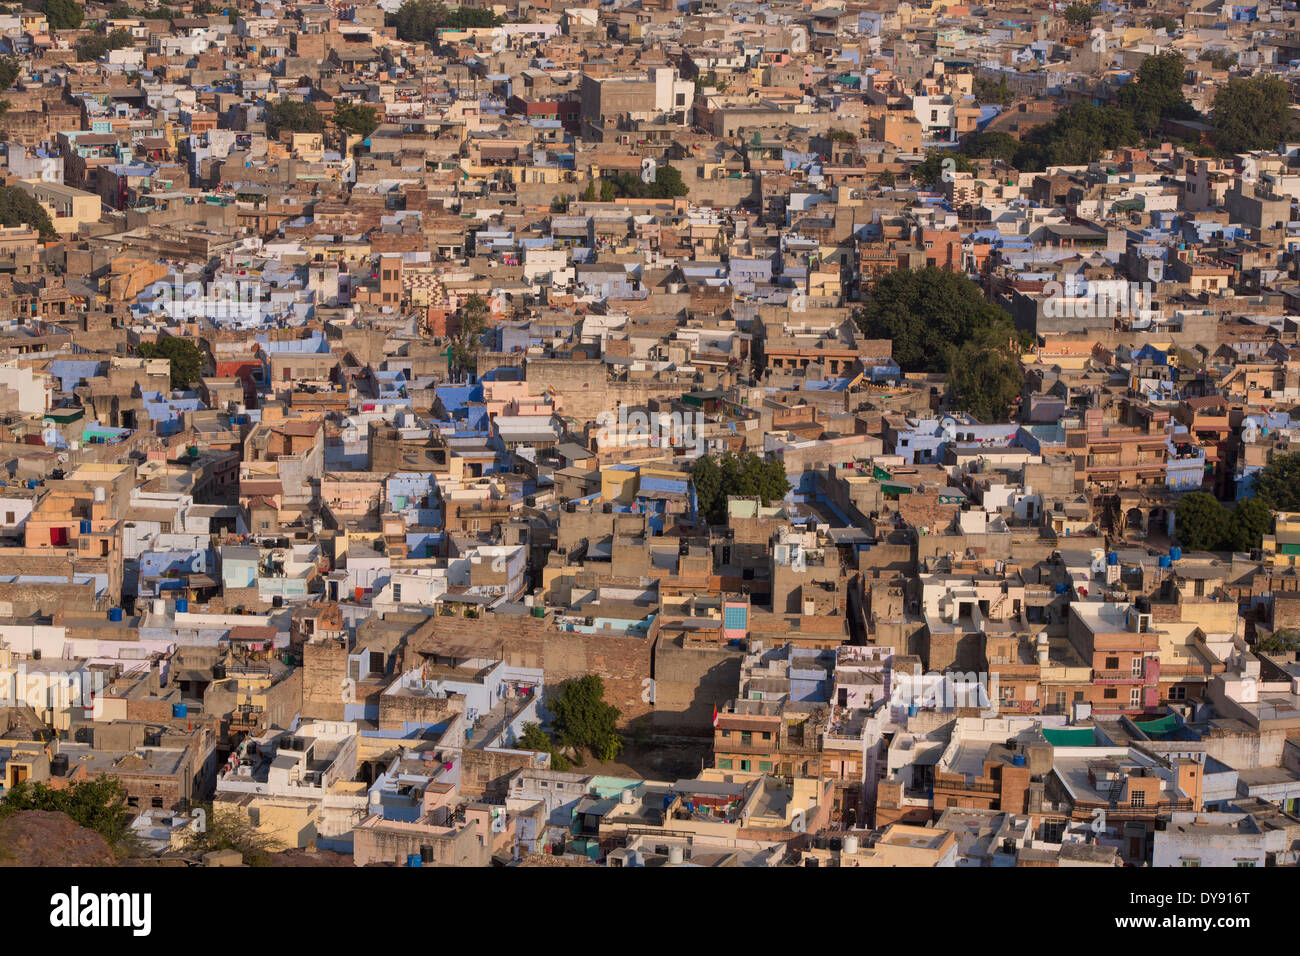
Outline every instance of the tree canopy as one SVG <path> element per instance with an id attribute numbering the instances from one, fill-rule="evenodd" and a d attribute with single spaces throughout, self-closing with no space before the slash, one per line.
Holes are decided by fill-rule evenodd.
<path id="1" fill-rule="evenodd" d="M 1247 552 L 1261 547 L 1263 536 L 1272 532 L 1273 512 L 1266 503 L 1258 498 L 1247 498 L 1236 505 L 1231 514 L 1229 521 L 1229 543 L 1233 551 Z"/>
<path id="2" fill-rule="evenodd" d="M 704 455 L 697 459 L 692 470 L 692 481 L 695 488 L 699 513 L 712 525 L 725 524 L 728 496 L 757 497 L 766 505 L 785 496 L 790 488 L 784 464 L 779 458 L 765 459 L 750 451 L 742 455 L 727 453 L 720 456 Z"/>
<path id="3" fill-rule="evenodd" d="M 571 766 L 569 759 L 555 744 L 538 723 L 524 723 L 522 736 L 514 743 L 517 749 L 531 750 L 550 754 L 551 758 L 550 769 L 562 772 L 568 771 Z"/>
<path id="4" fill-rule="evenodd" d="M 52 240 L 58 237 L 47 211 L 31 196 L 16 186 L 0 186 L 0 226 L 13 227 L 26 224 L 36 229 L 43 240 Z"/>
<path id="5" fill-rule="evenodd" d="M 1211 114 L 1215 145 L 1223 152 L 1236 153 L 1258 149 L 1275 150 L 1286 136 L 1291 122 L 1289 89 L 1286 83 L 1277 77 L 1262 74 L 1257 76 L 1233 78 L 1216 93 Z"/>
<path id="6" fill-rule="evenodd" d="M 987 345 L 1003 342 L 1018 335 L 1007 312 L 986 300 L 980 287 L 964 275 L 933 267 L 917 269 L 899 269 L 882 276 L 870 289 L 855 316 L 856 324 L 866 339 L 891 339 L 893 358 L 904 372 L 948 372 L 956 350 L 969 342 Z"/>
<path id="7" fill-rule="evenodd" d="M 439 30 L 448 29 L 488 28 L 500 25 L 503 20 L 487 9 L 456 7 L 450 8 L 436 0 L 406 0 L 393 17 L 391 25 L 396 26 L 399 39 L 409 42 L 436 43 Z"/>
<path id="8" fill-rule="evenodd" d="M 119 28 L 106 35 L 100 34 L 95 34 L 79 39 L 75 45 L 75 49 L 78 61 L 86 62 L 98 60 L 110 51 L 132 46 L 133 40 L 129 31 Z"/>
<path id="9" fill-rule="evenodd" d="M 602 180 L 602 200 L 609 201 L 615 198 L 643 198 L 660 199 L 675 198 L 687 195 L 689 190 L 683 181 L 680 171 L 672 165 L 666 164 L 657 167 L 654 181 L 648 184 L 642 181 L 639 176 L 629 173 L 619 173 Z M 604 199 L 607 184 L 612 193 L 608 199 Z"/>
<path id="10" fill-rule="evenodd" d="M 82 6 L 73 0 L 44 0 L 43 11 L 51 30 L 70 30 L 79 28 L 83 22 L 84 14 Z"/>
<path id="11" fill-rule="evenodd" d="M 969 412 L 982 422 L 1006 421 L 1013 404 L 1020 394 L 1024 384 L 1024 371 L 1018 358 L 1005 347 L 983 346 L 970 341 L 956 352 L 950 375 L 950 403 L 952 408 Z"/>
<path id="12" fill-rule="evenodd" d="M 622 750 L 622 740 L 616 729 L 619 713 L 618 709 L 604 700 L 604 687 L 602 679 L 598 675 L 590 674 L 581 678 L 571 679 L 563 683 L 556 698 L 547 704 L 553 716 L 556 734 L 561 746 L 575 750 L 588 750 L 597 760 L 606 761 L 615 759 Z"/>
<path id="13" fill-rule="evenodd" d="M 63 812 L 80 826 L 96 831 L 113 847 L 120 847 L 130 834 L 129 824 L 133 814 L 127 807 L 125 790 L 115 776 L 104 775 L 91 780 L 79 781 L 66 788 L 54 789 L 43 783 L 20 780 L 9 790 L 4 801 L 0 805 L 0 819 L 28 810 Z"/>
<path id="14" fill-rule="evenodd" d="M 22 64 L 18 57 L 12 56 L 0 57 L 0 89 L 6 90 L 12 87 L 22 72 Z"/>
<path id="15" fill-rule="evenodd" d="M 1179 502 L 1176 509 L 1177 538 L 1185 548 L 1195 551 L 1212 551 L 1221 549 L 1228 539 L 1230 531 L 1228 511 L 1211 495 L 1204 492 L 1193 492 L 1184 496 Z"/>
<path id="16" fill-rule="evenodd" d="M 460 310 L 460 323 L 458 331 L 451 344 L 453 364 L 462 371 L 471 371 L 477 367 L 477 354 L 482 344 L 482 336 L 491 310 L 486 300 L 476 292 L 466 298 Z"/>
<path id="17" fill-rule="evenodd" d="M 313 104 L 297 100 L 281 99 L 267 107 L 265 118 L 266 130 L 269 138 L 276 139 L 282 130 L 301 133 L 318 133 L 324 131 L 325 119 Z"/>
<path id="18" fill-rule="evenodd" d="M 1274 511 L 1300 511 L 1300 454 L 1287 454 L 1275 457 L 1256 477 L 1254 485 L 1255 495 Z"/>
<path id="19" fill-rule="evenodd" d="M 1097 15 L 1098 11 L 1094 4 L 1083 2 L 1073 2 L 1064 10 L 1064 18 L 1067 23 L 1077 26 L 1088 26 Z"/>
<path id="20" fill-rule="evenodd" d="M 164 336 L 156 343 L 141 342 L 137 350 L 140 356 L 146 358 L 164 358 L 170 361 L 171 385 L 173 389 L 186 389 L 200 378 L 205 362 L 205 356 L 201 349 L 190 340 L 174 336 Z"/>
<path id="21" fill-rule="evenodd" d="M 379 119 L 375 107 L 367 104 L 358 104 L 344 103 L 336 105 L 332 118 L 335 125 L 349 133 L 363 137 L 369 137 L 379 125 Z"/>
<path id="22" fill-rule="evenodd" d="M 1196 114 L 1183 95 L 1182 89 L 1186 66 L 1183 55 L 1174 49 L 1145 58 L 1139 68 L 1137 77 L 1120 88 L 1118 98 L 1120 106 L 1131 113 L 1135 128 L 1144 135 L 1149 136 L 1158 132 L 1162 121 L 1171 117 L 1193 118 Z"/>
<path id="23" fill-rule="evenodd" d="M 959 152 L 949 149 L 932 149 L 926 152 L 925 160 L 913 170 L 912 177 L 914 181 L 925 186 L 933 186 L 941 182 L 945 169 L 950 169 L 954 172 L 974 172 L 975 167 L 966 156 Z"/>

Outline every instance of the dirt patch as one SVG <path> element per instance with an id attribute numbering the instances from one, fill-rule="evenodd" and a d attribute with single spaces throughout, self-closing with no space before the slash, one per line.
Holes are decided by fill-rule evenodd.
<path id="1" fill-rule="evenodd" d="M 92 830 L 80 826 L 62 812 L 29 810 L 20 812 L 0 822 L 0 866 L 63 866 L 67 867 L 116 866 L 119 860 L 104 837 Z"/>
<path id="2" fill-rule="evenodd" d="M 659 738 L 643 744 L 629 743 L 616 761 L 598 762 L 587 754 L 584 766 L 573 766 L 571 771 L 588 775 L 603 775 L 619 777 L 631 777 L 665 781 L 697 777 L 702 767 L 712 766 L 712 741 L 708 739 L 676 738 Z"/>

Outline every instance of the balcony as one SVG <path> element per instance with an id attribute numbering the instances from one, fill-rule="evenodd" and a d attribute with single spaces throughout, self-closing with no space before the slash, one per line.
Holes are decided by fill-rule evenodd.
<path id="1" fill-rule="evenodd" d="M 1140 674 L 1135 675 L 1129 670 L 1118 669 L 1116 670 L 1094 670 L 1093 679 L 1095 683 L 1112 684 L 1144 684 L 1144 675 Z"/>

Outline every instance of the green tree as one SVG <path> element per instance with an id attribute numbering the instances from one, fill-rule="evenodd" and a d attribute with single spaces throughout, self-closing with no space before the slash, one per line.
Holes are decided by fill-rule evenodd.
<path id="1" fill-rule="evenodd" d="M 0 225 L 10 227 L 28 225 L 36 229 L 43 240 L 53 240 L 57 238 L 57 234 L 46 210 L 31 196 L 15 186 L 0 186 Z"/>
<path id="2" fill-rule="evenodd" d="M 129 824 L 133 815 L 127 807 L 125 790 L 115 776 L 104 775 L 91 780 L 77 782 L 66 788 L 54 789 L 43 783 L 18 782 L 8 792 L 4 802 L 0 804 L 0 819 L 28 810 L 63 812 L 80 826 L 96 831 L 115 849 L 128 844 L 131 834 Z"/>
<path id="3" fill-rule="evenodd" d="M 323 133 L 325 121 L 319 110 L 311 103 L 296 100 L 280 99 L 266 108 L 265 119 L 267 135 L 270 139 L 277 139 L 282 130 L 301 133 Z"/>
<path id="4" fill-rule="evenodd" d="M 991 131 L 971 134 L 962 145 L 961 152 L 964 156 L 974 159 L 992 159 L 1001 160 L 1009 164 L 1013 162 L 1022 145 L 1016 137 L 1002 132 Z"/>
<path id="5" fill-rule="evenodd" d="M 45 0 L 43 11 L 52 30 L 70 30 L 79 28 L 83 20 L 83 8 L 73 0 Z"/>
<path id="6" fill-rule="evenodd" d="M 975 166 L 967 157 L 956 151 L 945 149 L 932 149 L 926 152 L 925 160 L 913 170 L 912 177 L 914 181 L 924 186 L 930 187 L 942 182 L 945 175 L 958 172 L 966 173 L 975 171 Z"/>
<path id="7" fill-rule="evenodd" d="M 200 378 L 205 364 L 205 354 L 192 340 L 169 335 L 163 337 L 156 343 L 141 342 L 137 350 L 140 357 L 152 359 L 164 358 L 170 361 L 171 388 L 183 390 L 188 388 Z"/>
<path id="8" fill-rule="evenodd" d="M 450 8 L 435 0 L 406 0 L 393 17 L 392 25 L 396 26 L 399 39 L 409 42 L 437 43 L 439 30 L 446 29 L 486 28 L 500 25 L 502 20 L 489 10 L 474 8 Z"/>
<path id="9" fill-rule="evenodd" d="M 687 196 L 689 189 L 685 184 L 679 170 L 671 164 L 657 166 L 654 183 L 652 185 L 652 198 L 674 198 Z"/>
<path id="10" fill-rule="evenodd" d="M 569 208 L 571 200 L 570 196 L 566 194 L 562 194 L 554 196 L 550 205 L 550 209 L 552 213 L 562 214 L 567 212 Z"/>
<path id="11" fill-rule="evenodd" d="M 600 185 L 600 202 L 612 202 L 617 196 L 616 188 L 613 182 L 608 179 L 602 179 Z"/>
<path id="12" fill-rule="evenodd" d="M 1135 129 L 1148 137 L 1158 132 L 1162 120 L 1175 117 L 1190 118 L 1195 115 L 1182 92 L 1186 64 L 1182 54 L 1175 49 L 1145 58 L 1139 68 L 1137 78 L 1120 88 L 1118 98 L 1120 106 L 1130 111 Z"/>
<path id="13" fill-rule="evenodd" d="M 1278 655 L 1288 655 L 1300 651 L 1300 630 L 1293 628 L 1280 628 L 1256 644 L 1256 650 L 1267 654 Z"/>
<path id="14" fill-rule="evenodd" d="M 1288 85 L 1278 77 L 1262 74 L 1257 76 L 1233 78 L 1216 93 L 1211 114 L 1215 145 L 1224 153 L 1237 153 L 1259 149 L 1275 150 L 1285 137 L 1290 125 L 1290 95 Z"/>
<path id="15" fill-rule="evenodd" d="M 1267 504 L 1258 497 L 1251 497 L 1239 502 L 1231 513 L 1229 523 L 1229 540 L 1234 551 L 1247 552 L 1261 547 L 1263 536 L 1271 532 L 1273 513 Z"/>
<path id="16" fill-rule="evenodd" d="M 1275 457 L 1256 477 L 1254 487 L 1256 496 L 1273 511 L 1288 512 L 1300 511 L 1300 454 L 1288 454 Z"/>
<path id="17" fill-rule="evenodd" d="M 731 496 L 759 498 L 765 506 L 785 497 L 790 487 L 783 462 L 778 458 L 764 458 L 752 452 L 739 455 L 730 452 L 720 456 L 706 455 L 698 457 L 692 468 L 692 483 L 695 489 L 698 512 L 711 524 L 725 524 L 727 519 L 727 499 Z"/>
<path id="18" fill-rule="evenodd" d="M 1170 34 L 1177 32 L 1180 27 L 1180 23 L 1176 18 L 1166 15 L 1156 15 L 1149 19 L 1147 25 L 1151 29 L 1157 31 L 1163 29 Z"/>
<path id="19" fill-rule="evenodd" d="M 896 179 L 894 174 L 890 169 L 885 169 L 877 176 L 877 184 L 885 188 L 892 188 L 896 186 Z"/>
<path id="20" fill-rule="evenodd" d="M 590 674 L 581 678 L 571 679 L 561 685 L 559 695 L 548 705 L 554 717 L 556 735 L 562 746 L 576 751 L 586 749 L 599 761 L 615 760 L 622 749 L 622 740 L 617 731 L 618 709 L 604 700 L 604 687 L 602 679 L 598 675 Z"/>
<path id="21" fill-rule="evenodd" d="M 1013 161 L 1015 168 L 1025 171 L 1039 171 L 1050 165 L 1082 165 L 1095 162 L 1110 150 L 1137 144 L 1141 140 L 1130 110 L 1119 107 L 1097 107 L 1087 103 L 1078 103 L 1056 117 L 1053 121 L 1030 131 Z"/>
<path id="22" fill-rule="evenodd" d="M 871 287 L 855 316 L 856 324 L 866 339 L 891 339 L 893 358 L 904 371 L 948 372 L 952 366 L 955 352 L 968 342 L 977 342 L 986 347 L 999 347 L 1018 336 L 1008 313 L 986 300 L 980 287 L 964 275 L 932 267 L 916 270 L 902 269 L 887 273 Z"/>
<path id="23" fill-rule="evenodd" d="M 369 137 L 379 125 L 379 119 L 375 107 L 367 104 L 358 104 L 345 103 L 336 105 L 332 119 L 336 126 L 350 134 L 360 136 L 364 138 Z"/>
<path id="24" fill-rule="evenodd" d="M 978 103 L 987 104 L 1006 105 L 1010 103 L 1014 96 L 1007 83 L 1005 75 L 998 77 L 997 81 L 986 77 L 976 77 L 973 83 L 973 93 Z"/>
<path id="25" fill-rule="evenodd" d="M 570 770 L 571 765 L 567 756 L 557 748 L 552 740 L 538 724 L 530 722 L 525 724 L 523 728 L 523 733 L 514 746 L 518 749 L 531 750 L 551 754 L 550 769 L 563 772 Z"/>
<path id="26" fill-rule="evenodd" d="M 955 352 L 949 379 L 951 391 L 951 404 L 954 409 L 968 411 L 982 422 L 989 423 L 1007 420 L 1009 409 L 1020 394 L 1024 383 L 1024 374 L 1020 361 L 1005 348 L 985 346 L 970 341 Z"/>
<path id="27" fill-rule="evenodd" d="M 1069 5 L 1064 12 L 1064 18 L 1067 23 L 1076 26 L 1089 26 L 1098 12 L 1096 7 L 1089 3 L 1081 2 L 1074 2 Z"/>
<path id="28" fill-rule="evenodd" d="M 599 196 L 598 189 L 598 179 L 589 180 L 581 196 L 581 201 L 586 202 L 593 202 L 597 201 Z"/>
<path id="29" fill-rule="evenodd" d="M 477 366 L 477 354 L 481 348 L 483 335 L 491 308 L 481 295 L 475 293 L 468 296 L 460 311 L 460 324 L 457 334 L 452 342 L 452 360 L 458 370 L 471 373 Z"/>
<path id="30" fill-rule="evenodd" d="M 1176 523 L 1178 539 L 1185 548 L 1192 551 L 1214 551 L 1223 549 L 1228 545 L 1229 529 L 1229 517 L 1227 511 L 1212 495 L 1202 492 L 1193 492 L 1184 496 L 1176 507 Z"/>
<path id="31" fill-rule="evenodd" d="M 7 90 L 13 86 L 22 73 L 22 65 L 20 59 L 14 56 L 0 57 L 0 89 Z"/>
<path id="32" fill-rule="evenodd" d="M 188 831 L 181 846 L 186 854 L 200 856 L 209 852 L 234 850 L 242 855 L 244 863 L 250 866 L 270 866 L 273 845 L 269 837 L 258 831 L 249 818 L 238 810 L 227 808 L 218 809 L 211 804 L 205 806 L 205 830 L 200 833 Z"/>
<path id="33" fill-rule="evenodd" d="M 131 46 L 134 41 L 129 31 L 120 28 L 107 35 L 95 34 L 79 39 L 75 46 L 78 61 L 95 61 L 104 56 L 107 52 Z"/>
<path id="34" fill-rule="evenodd" d="M 1213 49 L 1203 53 L 1203 57 L 1215 70 L 1226 71 L 1238 63 L 1239 57 L 1237 53 L 1224 49 Z"/>

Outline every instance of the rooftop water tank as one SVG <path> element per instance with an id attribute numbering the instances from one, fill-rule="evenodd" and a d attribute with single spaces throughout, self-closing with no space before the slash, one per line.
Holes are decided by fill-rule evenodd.
<path id="1" fill-rule="evenodd" d="M 1181 558 L 1181 547 L 1172 547 L 1170 550 L 1170 556 L 1171 562 L 1178 562 Z"/>
<path id="2" fill-rule="evenodd" d="M 851 855 L 855 854 L 858 850 L 859 846 L 859 841 L 857 836 L 853 835 L 847 835 L 844 837 L 842 850 L 844 854 Z"/>
<path id="3" fill-rule="evenodd" d="M 121 622 L 123 619 L 123 609 L 119 607 L 114 607 L 109 609 L 109 620 L 112 622 Z"/>
<path id="4" fill-rule="evenodd" d="M 1171 558 L 1167 555 L 1161 555 L 1158 560 L 1158 564 L 1160 568 L 1171 568 Z"/>

